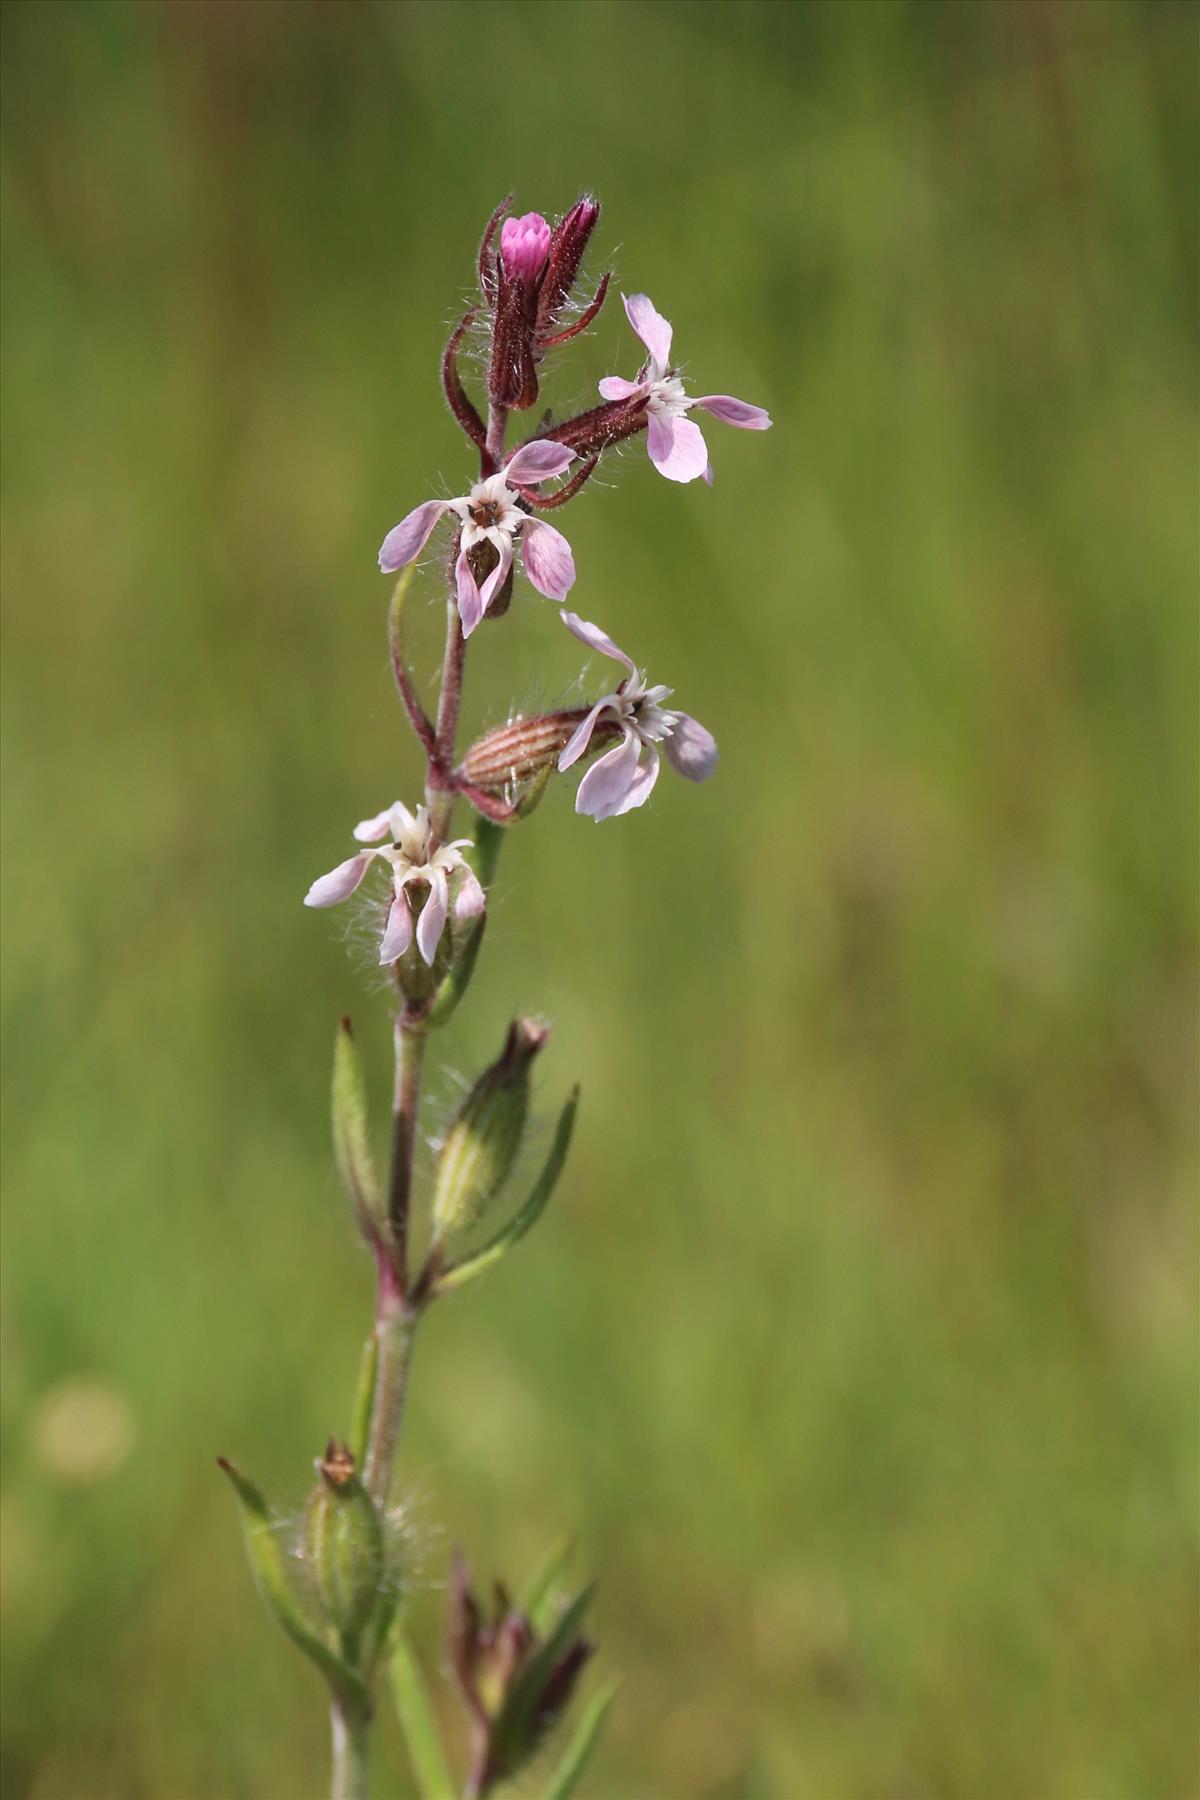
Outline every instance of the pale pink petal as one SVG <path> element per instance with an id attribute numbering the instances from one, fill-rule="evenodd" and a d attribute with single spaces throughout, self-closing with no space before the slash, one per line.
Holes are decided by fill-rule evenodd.
<path id="1" fill-rule="evenodd" d="M 586 752 L 597 721 L 605 709 L 616 702 L 617 695 L 605 697 L 596 703 L 577 727 L 560 754 L 557 765 L 559 772 L 565 771 Z"/>
<path id="2" fill-rule="evenodd" d="M 576 574 L 571 547 L 563 535 L 543 520 L 530 518 L 521 529 L 522 558 L 525 574 L 536 589 L 545 596 L 555 600 L 563 600 L 574 583 Z"/>
<path id="3" fill-rule="evenodd" d="M 477 917 L 485 911 L 486 899 L 483 888 L 474 872 L 468 868 L 464 868 L 453 910 L 455 919 L 461 921 Z"/>
<path id="4" fill-rule="evenodd" d="M 591 622 L 582 620 L 576 613 L 564 609 L 560 613 L 561 620 L 577 638 L 590 648 L 623 664 L 631 676 L 636 673 L 635 665 L 625 652 L 599 627 Z"/>
<path id="5" fill-rule="evenodd" d="M 349 897 L 360 885 L 376 855 L 374 851 L 365 851 L 345 861 L 313 883 L 305 896 L 304 904 L 313 907 L 328 907 L 339 903 Z"/>
<path id="6" fill-rule="evenodd" d="M 482 618 L 484 609 L 480 592 L 471 568 L 466 550 L 460 552 L 455 568 L 458 607 L 464 639 L 469 637 Z"/>
<path id="7" fill-rule="evenodd" d="M 446 920 L 448 908 L 448 894 L 446 878 L 442 870 L 435 868 L 430 871 L 430 887 L 417 923 L 417 942 L 420 953 L 427 965 L 432 965 Z"/>
<path id="8" fill-rule="evenodd" d="M 633 731 L 627 731 L 622 743 L 600 757 L 584 775 L 577 793 L 575 809 L 577 813 L 589 815 L 599 822 L 617 812 L 637 776 L 641 742 Z"/>
<path id="9" fill-rule="evenodd" d="M 639 383 L 617 376 L 611 376 L 600 379 L 598 386 L 601 396 L 611 402 L 627 398 L 639 392 Z"/>
<path id="10" fill-rule="evenodd" d="M 413 561 L 420 553 L 443 513 L 448 510 L 448 502 L 434 499 L 416 508 L 388 533 L 380 549 L 378 560 L 381 571 L 392 572 Z"/>
<path id="11" fill-rule="evenodd" d="M 651 460 L 660 473 L 668 479 L 681 483 L 686 483 L 703 476 L 708 466 L 708 453 L 704 438 L 698 427 L 686 418 L 651 414 L 648 425 L 648 449 Z"/>
<path id="12" fill-rule="evenodd" d="M 658 313 L 647 295 L 639 294 L 631 296 L 622 296 L 624 307 L 631 326 L 648 350 L 653 361 L 661 368 L 666 368 L 669 363 L 672 338 L 672 328 L 669 322 Z"/>
<path id="13" fill-rule="evenodd" d="M 718 760 L 717 746 L 712 734 L 690 715 L 680 713 L 672 735 L 664 741 L 663 748 L 674 768 L 681 774 L 694 781 L 706 780 L 713 772 Z"/>
<path id="14" fill-rule="evenodd" d="M 481 616 L 485 612 L 507 577 L 512 567 L 513 559 L 512 540 L 506 536 L 502 536 L 498 546 L 499 562 L 486 578 L 480 591 Z M 470 635 L 464 624 L 464 636 Z"/>
<path id="15" fill-rule="evenodd" d="M 560 443 L 547 439 L 535 439 L 519 447 L 504 467 L 503 472 L 506 480 L 532 485 L 563 473 L 576 457 L 576 453 Z"/>
<path id="16" fill-rule="evenodd" d="M 657 749 L 650 744 L 644 747 L 633 779 L 623 799 L 607 816 L 620 816 L 643 805 L 653 789 L 658 777 L 660 761 Z"/>
<path id="17" fill-rule="evenodd" d="M 393 804 L 389 814 L 391 833 L 397 844 L 403 837 L 420 835 L 421 829 L 415 816 L 402 802 L 398 801 Z"/>
<path id="18" fill-rule="evenodd" d="M 393 900 L 388 915 L 383 936 L 380 943 L 379 964 L 386 967 L 392 963 L 408 949 L 412 938 L 412 921 L 406 895 L 403 890 Z"/>
<path id="19" fill-rule="evenodd" d="M 389 808 L 373 817 L 362 821 L 354 827 L 353 835 L 360 842 L 373 843 L 378 842 L 391 834 L 393 812 L 393 808 Z"/>
<path id="20" fill-rule="evenodd" d="M 703 408 L 729 425 L 750 430 L 764 430 L 771 427 L 772 421 L 766 410 L 728 395 L 709 395 L 690 400 L 690 406 Z"/>

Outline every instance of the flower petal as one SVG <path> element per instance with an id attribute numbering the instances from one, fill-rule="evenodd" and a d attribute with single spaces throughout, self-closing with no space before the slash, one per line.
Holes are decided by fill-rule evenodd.
<path id="1" fill-rule="evenodd" d="M 354 827 L 353 835 L 360 842 L 375 843 L 391 835 L 394 808 L 390 807 L 371 818 L 362 821 Z"/>
<path id="2" fill-rule="evenodd" d="M 379 962 L 381 966 L 388 966 L 406 952 L 412 940 L 412 920 L 405 892 L 401 890 L 394 898 L 390 907 L 379 951 Z"/>
<path id="3" fill-rule="evenodd" d="M 660 369 L 665 369 L 669 363 L 672 338 L 672 328 L 669 322 L 658 313 L 647 295 L 638 294 L 631 296 L 622 296 L 625 310 L 630 324 Z"/>
<path id="4" fill-rule="evenodd" d="M 484 609 L 481 595 L 472 570 L 465 548 L 460 553 L 456 562 L 455 571 L 458 607 L 464 639 L 469 637 L 482 618 Z"/>
<path id="5" fill-rule="evenodd" d="M 528 485 L 532 485 L 563 473 L 572 461 L 576 459 L 576 453 L 560 443 L 547 439 L 535 439 L 519 447 L 502 470 L 506 481 L 515 481 Z"/>
<path id="6" fill-rule="evenodd" d="M 340 864 L 334 869 L 313 882 L 305 897 L 304 904 L 313 907 L 328 907 L 339 903 L 349 897 L 360 885 L 377 853 L 369 850 L 360 853 Z"/>
<path id="7" fill-rule="evenodd" d="M 513 565 L 513 551 L 511 537 L 501 536 L 497 544 L 493 538 L 494 547 L 498 550 L 499 560 L 496 566 L 487 576 L 480 591 L 481 615 L 485 612 L 507 577 Z M 470 635 L 466 631 L 464 626 L 464 635 Z"/>
<path id="8" fill-rule="evenodd" d="M 766 410 L 728 395 L 709 395 L 690 400 L 690 406 L 703 408 L 729 425 L 750 430 L 764 430 L 770 428 L 773 422 Z"/>
<path id="9" fill-rule="evenodd" d="M 461 921 L 480 916 L 485 911 L 486 898 L 483 888 L 473 870 L 464 866 L 462 878 L 454 904 L 454 919 Z"/>
<path id="10" fill-rule="evenodd" d="M 631 676 L 636 673 L 635 665 L 625 652 L 599 627 L 591 622 L 582 620 L 576 613 L 564 609 L 560 613 L 561 620 L 577 638 L 590 648 L 623 664 Z"/>
<path id="11" fill-rule="evenodd" d="M 418 948 L 423 959 L 427 965 L 432 965 L 445 923 L 448 909 L 448 893 L 446 877 L 442 869 L 432 868 L 429 879 L 429 889 L 418 920 L 416 933 Z"/>
<path id="12" fill-rule="evenodd" d="M 651 414 L 648 425 L 648 449 L 651 460 L 660 473 L 668 479 L 681 483 L 686 483 L 703 476 L 708 466 L 708 453 L 704 438 L 698 427 L 688 419 Z"/>
<path id="13" fill-rule="evenodd" d="M 646 745 L 638 763 L 636 771 L 623 800 L 606 816 L 617 816 L 622 815 L 643 805 L 653 789 L 659 775 L 660 761 L 657 749 L 652 745 Z"/>
<path id="14" fill-rule="evenodd" d="M 682 775 L 694 781 L 704 781 L 714 772 L 718 759 L 717 746 L 712 734 L 695 719 L 681 712 L 671 736 L 664 740 L 663 748 L 673 767 Z"/>
<path id="15" fill-rule="evenodd" d="M 448 502 L 434 499 L 417 507 L 388 533 L 379 551 L 378 562 L 382 572 L 392 572 L 413 561 L 420 553 L 443 513 L 448 510 Z"/>
<path id="16" fill-rule="evenodd" d="M 582 778 L 576 799 L 575 812 L 592 816 L 597 822 L 617 812 L 637 777 L 641 743 L 633 730 L 627 730 L 622 742 L 599 758 Z"/>
<path id="17" fill-rule="evenodd" d="M 574 583 L 576 574 L 571 547 L 563 535 L 543 520 L 531 518 L 523 526 L 521 534 L 522 557 L 525 574 L 536 589 L 545 596 L 555 600 L 563 600 Z"/>
<path id="18" fill-rule="evenodd" d="M 599 380 L 598 387 L 601 396 L 607 400 L 614 401 L 628 398 L 638 392 L 640 384 L 618 376 L 610 376 Z"/>
<path id="19" fill-rule="evenodd" d="M 559 772 L 564 772 L 587 751 L 597 720 L 606 708 L 616 703 L 617 695 L 605 697 L 596 703 L 577 727 L 559 755 L 557 766 Z"/>

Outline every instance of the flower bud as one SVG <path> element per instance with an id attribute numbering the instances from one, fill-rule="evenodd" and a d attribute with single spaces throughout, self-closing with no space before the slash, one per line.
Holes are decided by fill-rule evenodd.
<path id="1" fill-rule="evenodd" d="M 530 1019 L 514 1020 L 499 1059 L 477 1080 L 446 1135 L 437 1163 L 432 1204 L 434 1239 L 470 1229 L 499 1193 L 516 1160 L 527 1119 L 531 1063 L 547 1039 L 549 1030 Z"/>
<path id="2" fill-rule="evenodd" d="M 518 788 L 554 766 L 560 753 L 586 715 L 586 709 L 581 708 L 514 720 L 487 733 L 469 747 L 459 771 L 473 786 L 499 794 Z M 597 732 L 603 727 L 601 738 L 592 737 L 598 743 L 619 734 L 607 721 L 597 721 Z"/>
<path id="3" fill-rule="evenodd" d="M 551 230 L 543 216 L 537 213 L 529 213 L 519 218 L 511 217 L 505 220 L 500 233 L 500 253 L 508 276 L 531 287 L 544 268 L 551 245 Z"/>
<path id="4" fill-rule="evenodd" d="M 331 1438 L 317 1466 L 321 1479 L 307 1502 L 304 1531 L 304 1557 L 311 1569 L 315 1591 L 326 1620 L 339 1633 L 346 1656 L 353 1659 L 360 1636 L 370 1620 L 384 1584 L 385 1562 L 383 1523 L 378 1509 L 359 1478 L 351 1451 Z"/>
<path id="5" fill-rule="evenodd" d="M 556 313 L 569 297 L 600 212 L 600 203 L 585 194 L 558 223 L 549 242 L 545 271 L 539 290 L 536 329 L 538 337 L 545 337 L 553 330 Z"/>

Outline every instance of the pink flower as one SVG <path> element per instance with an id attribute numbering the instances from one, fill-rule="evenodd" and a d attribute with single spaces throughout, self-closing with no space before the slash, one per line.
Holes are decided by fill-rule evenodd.
<path id="1" fill-rule="evenodd" d="M 678 772 L 696 782 L 706 779 L 717 766 L 717 746 L 709 731 L 688 715 L 664 707 L 673 690 L 664 686 L 649 687 L 631 660 L 599 627 L 564 609 L 560 616 L 574 635 L 591 648 L 623 664 L 628 673 L 617 689 L 594 704 L 558 757 L 558 770 L 564 771 L 585 754 L 598 724 L 617 727 L 622 741 L 601 755 L 581 780 L 576 799 L 576 811 L 600 821 L 642 806 L 651 793 L 659 772 L 659 743 Z"/>
<path id="2" fill-rule="evenodd" d="M 506 272 L 513 280 L 520 280 L 532 287 L 547 261 L 551 244 L 551 229 L 543 216 L 533 211 L 519 218 L 511 217 L 505 220 L 500 232 L 500 250 Z"/>
<path id="3" fill-rule="evenodd" d="M 376 858 L 384 860 L 391 867 L 393 895 L 380 945 L 379 964 L 390 965 L 409 948 L 414 933 L 408 890 L 414 882 L 428 888 L 416 925 L 417 948 L 426 965 L 432 965 L 450 908 L 450 882 L 455 879 L 454 918 L 464 921 L 482 914 L 485 904 L 484 890 L 461 852 L 471 846 L 471 840 L 459 840 L 432 848 L 428 811 L 419 804 L 415 816 L 401 802 L 356 826 L 353 835 L 361 842 L 373 844 L 391 834 L 393 843 L 362 851 L 313 883 L 305 897 L 306 906 L 325 907 L 340 903 L 356 891 Z"/>
<path id="4" fill-rule="evenodd" d="M 549 440 L 535 439 L 519 448 L 500 472 L 474 485 L 468 495 L 448 500 L 434 500 L 417 507 L 387 534 L 379 553 L 379 569 L 390 573 L 417 559 L 443 514 L 451 512 L 461 520 L 459 553 L 455 568 L 458 605 L 464 637 L 471 635 L 504 583 L 513 565 L 515 540 L 519 534 L 525 573 L 539 593 L 556 600 L 563 600 L 576 579 L 573 556 L 566 538 L 543 520 L 534 518 L 518 504 L 522 491 L 564 472 L 577 453 Z M 494 547 L 499 560 L 479 587 L 468 553 L 485 540 Z"/>
<path id="5" fill-rule="evenodd" d="M 647 295 L 622 296 L 629 323 L 650 354 L 636 382 L 613 376 L 600 380 L 599 391 L 607 401 L 623 400 L 636 396 L 643 400 L 648 417 L 648 452 L 655 467 L 667 478 L 684 484 L 701 476 L 710 481 L 712 477 L 705 440 L 698 426 L 685 416 L 692 408 L 702 408 L 725 422 L 744 429 L 765 430 L 773 423 L 765 410 L 727 395 L 708 395 L 689 400 L 677 372 L 670 362 L 672 326 L 657 312 Z"/>

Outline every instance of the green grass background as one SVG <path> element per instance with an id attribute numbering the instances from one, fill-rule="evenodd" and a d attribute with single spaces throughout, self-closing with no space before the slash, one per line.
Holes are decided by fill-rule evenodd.
<path id="1" fill-rule="evenodd" d="M 418 786 L 418 764 L 389 687 L 375 549 L 387 526 L 431 491 L 460 491 L 471 466 L 439 396 L 435 359 L 470 279 L 477 229 L 506 188 L 549 213 L 593 186 L 605 203 L 593 259 L 668 313 L 696 381 L 770 406 L 769 437 L 710 428 L 716 486 L 670 487 L 635 446 L 568 514 L 582 614 L 602 620 L 721 740 L 720 774 L 700 790 L 665 775 L 645 812 L 596 829 L 559 793 L 509 842 L 473 1001 L 433 1053 L 435 1102 L 494 1051 L 514 1007 L 554 1019 L 538 1100 L 545 1121 L 577 1077 L 585 1099 L 568 1173 L 542 1226 L 503 1269 L 433 1315 L 420 1342 L 402 1472 L 414 1528 L 413 1632 L 433 1662 L 450 1545 L 464 1542 L 481 1577 L 520 1575 L 563 1527 L 599 1576 L 597 1669 L 626 1680 L 586 1791 L 599 1798 L 1176 1800 L 1195 1793 L 1195 899 L 1197 10 L 1173 4 L 741 3 L 142 4 L 17 2 L 5 10 L 3 162 L 5 305 L 5 1793 L 15 1800 L 297 1800 L 323 1791 L 326 1744 L 318 1682 L 260 1613 L 213 1455 L 232 1454 L 293 1508 L 327 1431 L 343 1428 L 371 1289 L 327 1148 L 327 1074 L 336 1016 L 354 1011 L 380 1115 L 389 1084 L 387 1008 L 339 916 L 304 912 L 305 885 L 345 853 L 350 822 Z M 471 650 L 467 721 L 570 691 L 581 655 L 528 588 Z M 637 360 L 618 302 L 546 390 L 564 408 Z M 378 1792 L 411 1793 L 395 1723 L 383 1718 Z M 417 667 L 435 668 L 439 603 L 429 585 L 418 608 Z"/>

